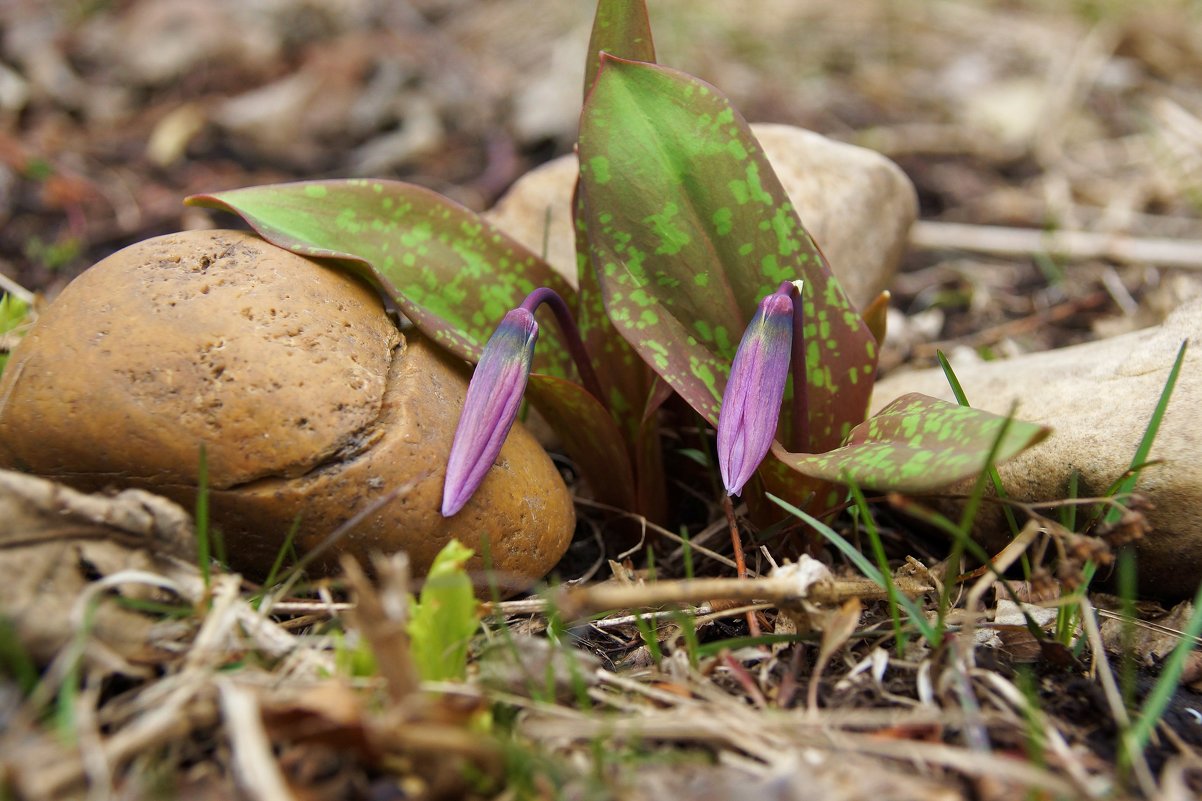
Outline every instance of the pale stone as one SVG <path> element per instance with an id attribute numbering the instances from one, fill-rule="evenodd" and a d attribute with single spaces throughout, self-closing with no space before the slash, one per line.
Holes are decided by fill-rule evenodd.
<path id="1" fill-rule="evenodd" d="M 834 141 L 809 131 L 785 125 L 753 123 L 752 128 L 804 224 L 829 261 L 832 269 L 855 306 L 862 308 L 889 285 L 906 247 L 908 232 L 918 210 L 914 186 L 896 164 L 874 151 Z M 577 278 L 570 202 L 577 173 L 576 156 L 564 156 L 524 175 L 485 217 L 536 253 L 545 253 L 549 262 L 574 285 Z"/>
<path id="2" fill-rule="evenodd" d="M 1187 339 L 1192 342 L 1149 458 L 1158 462 L 1145 468 L 1136 489 L 1155 507 L 1147 515 L 1154 530 L 1141 542 L 1137 551 L 1142 593 L 1165 596 L 1192 595 L 1202 575 L 1202 350 L 1197 345 L 1202 326 L 1202 299 L 1180 308 L 1158 327 L 1064 349 L 1025 355 L 1010 360 L 957 365 L 955 370 L 972 406 L 1004 415 L 1013 408 L 1017 418 L 1050 426 L 1054 432 L 1043 442 L 1000 467 L 1005 488 L 1013 497 L 1026 501 L 1048 501 L 1066 498 L 1071 470 L 1080 471 L 1079 497 L 1102 495 L 1128 469 L 1165 384 L 1179 347 Z M 953 397 L 940 369 L 894 374 L 877 384 L 873 401 L 874 411 L 905 392 L 920 392 L 952 401 Z"/>

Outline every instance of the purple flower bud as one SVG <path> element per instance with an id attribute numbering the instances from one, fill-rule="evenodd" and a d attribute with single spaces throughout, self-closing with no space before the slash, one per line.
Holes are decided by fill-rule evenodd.
<path id="1" fill-rule="evenodd" d="M 467 502 L 482 482 L 497 457 L 518 413 L 531 365 L 539 328 L 530 310 L 519 308 L 507 313 L 488 341 L 470 382 L 448 460 L 441 512 L 446 517 L 456 514 Z"/>
<path id="2" fill-rule="evenodd" d="M 793 327 L 793 301 L 789 294 L 779 291 L 764 298 L 744 333 L 733 362 L 721 405 L 717 430 L 717 455 L 725 490 L 731 495 L 739 494 L 765 457 L 774 439 L 787 378 L 789 374 Z"/>

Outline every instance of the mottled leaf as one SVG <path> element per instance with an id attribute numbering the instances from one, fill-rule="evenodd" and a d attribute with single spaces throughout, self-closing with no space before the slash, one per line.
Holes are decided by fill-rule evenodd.
<path id="1" fill-rule="evenodd" d="M 655 62 L 655 52 L 645 0 L 599 0 L 595 15 L 586 58 L 584 92 L 586 96 L 593 85 L 600 64 L 599 55 L 602 51 L 624 58 L 646 62 Z"/>
<path id="2" fill-rule="evenodd" d="M 604 297 L 587 249 L 587 231 L 583 213 L 582 186 L 578 183 L 574 200 L 574 216 L 579 278 L 575 311 L 579 331 L 593 362 L 611 411 L 632 445 L 637 441 L 642 422 L 641 416 L 651 391 L 654 375 L 641 358 L 617 330 L 608 316 L 604 303 Z"/>
<path id="3" fill-rule="evenodd" d="M 657 411 L 672 391 L 668 388 L 666 394 L 660 390 L 666 385 L 652 373 L 653 383 L 638 424 L 639 428 L 631 448 L 631 457 L 634 463 L 638 504 L 635 508 L 650 520 L 657 522 L 668 520 L 668 503 L 663 451 L 660 438 L 660 421 Z"/>
<path id="4" fill-rule="evenodd" d="M 656 419 L 649 417 L 659 405 L 650 401 L 654 375 L 616 330 L 606 314 L 602 294 L 590 259 L 579 180 L 573 198 L 573 216 L 576 238 L 578 285 L 577 319 L 587 348 L 592 356 L 605 391 L 607 402 L 616 419 L 632 458 L 638 490 L 635 510 L 653 520 L 662 520 L 666 507 L 661 450 Z M 645 0 L 599 0 L 586 56 L 584 90 L 586 97 L 594 84 L 602 52 L 636 60 L 654 62 L 655 53 Z"/>
<path id="5" fill-rule="evenodd" d="M 581 184 L 578 180 L 573 200 L 573 218 L 575 229 L 578 275 L 576 317 L 582 338 L 594 364 L 609 407 L 633 460 L 637 489 L 635 505 L 627 507 L 658 523 L 666 519 L 666 488 L 662 471 L 662 455 L 655 412 L 673 391 L 643 361 L 628 342 L 619 334 L 606 312 L 603 295 L 589 252 Z"/>
<path id="6" fill-rule="evenodd" d="M 530 399 L 562 441 L 564 447 L 576 460 L 592 486 L 597 500 L 621 509 L 639 509 L 630 460 L 623 436 L 612 416 L 596 399 L 573 382 L 547 375 L 532 375 L 527 389 Z"/>
<path id="7" fill-rule="evenodd" d="M 1001 463 L 1043 439 L 1051 432 L 1048 428 L 957 405 L 916 393 L 909 393 L 892 402 L 878 414 L 855 428 L 845 446 L 822 454 L 790 454 L 778 445 L 772 451 L 782 461 L 803 474 L 833 482 L 843 482 L 847 477 L 866 489 L 915 493 L 930 492 L 977 474 L 986 467 L 985 460 L 1003 428 L 1005 432 L 997 450 L 995 461 Z"/>
<path id="8" fill-rule="evenodd" d="M 274 244 L 303 255 L 338 259 L 379 287 L 424 334 L 456 355 L 474 362 L 498 321 L 541 285 L 554 289 L 572 306 L 575 292 L 548 264 L 471 211 L 427 189 L 395 181 L 373 180 L 337 180 L 260 186 L 192 197 L 186 202 L 229 210 L 244 218 L 260 235 Z M 560 376 L 575 375 L 558 330 L 547 314 L 534 363 L 535 371 Z"/>
<path id="9" fill-rule="evenodd" d="M 785 280 L 804 279 L 805 332 L 809 405 L 809 450 L 820 452 L 837 446 L 866 413 L 876 361 L 877 344 L 831 274 L 819 250 L 807 234 L 747 124 L 715 88 L 675 70 L 606 56 L 582 117 L 579 149 L 587 231 L 609 318 L 642 357 L 706 419 L 715 424 L 731 360 L 759 300 Z M 778 437 L 787 440 L 790 421 L 784 415 Z"/>

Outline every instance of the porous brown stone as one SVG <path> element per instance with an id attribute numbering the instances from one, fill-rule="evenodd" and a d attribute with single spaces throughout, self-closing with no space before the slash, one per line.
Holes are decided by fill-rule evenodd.
<path id="1" fill-rule="evenodd" d="M 284 251 L 246 232 L 199 231 L 167 235 L 138 243 L 96 264 L 68 286 L 16 348 L 0 381 L 0 464 L 55 479 L 81 489 L 141 487 L 190 505 L 195 501 L 201 444 L 205 448 L 214 523 L 222 530 L 232 566 L 255 577 L 265 575 L 296 519 L 298 551 L 307 552 L 361 510 L 397 489 L 396 496 L 347 532 L 315 568 L 332 570 L 340 553 L 407 550 L 416 573 L 424 572 L 439 549 L 454 536 L 479 553 L 470 568 L 484 567 L 479 554 L 485 537 L 495 567 L 516 586 L 528 585 L 548 572 L 565 550 L 575 524 L 571 499 L 548 455 L 521 426 L 516 424 L 491 472 L 465 510 L 447 520 L 439 512 L 445 462 L 466 389 L 469 368 L 416 336 L 401 335 L 374 290 L 342 271 Z"/>

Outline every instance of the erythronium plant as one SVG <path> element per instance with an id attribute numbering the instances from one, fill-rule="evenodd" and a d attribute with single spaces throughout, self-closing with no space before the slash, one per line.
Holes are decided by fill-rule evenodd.
<path id="1" fill-rule="evenodd" d="M 442 511 L 454 515 L 483 479 L 518 411 L 523 388 L 605 503 L 661 519 L 666 510 L 658 408 L 675 393 L 718 430 L 718 453 L 725 489 L 754 501 L 766 489 L 816 513 L 838 504 L 845 479 L 875 490 L 931 491 L 980 471 L 1005 419 L 919 395 L 906 395 L 866 422 L 879 345 L 880 302 L 865 310 L 871 326 L 849 302 L 802 223 L 746 122 L 717 89 L 687 74 L 657 65 L 643 1 L 600 0 L 589 50 L 578 150 L 580 173 L 572 209 L 577 239 L 577 287 L 573 287 L 543 260 L 467 209 L 423 188 L 389 180 L 334 180 L 255 187 L 192 197 L 188 202 L 237 212 L 265 239 L 299 254 L 330 259 L 372 282 L 431 340 L 464 360 L 478 364 L 451 454 Z M 1012 420 L 995 454 L 1005 460 L 1046 435 L 1044 428 Z M 539 305 L 550 306 L 561 328 L 547 326 L 537 348 Z"/>

